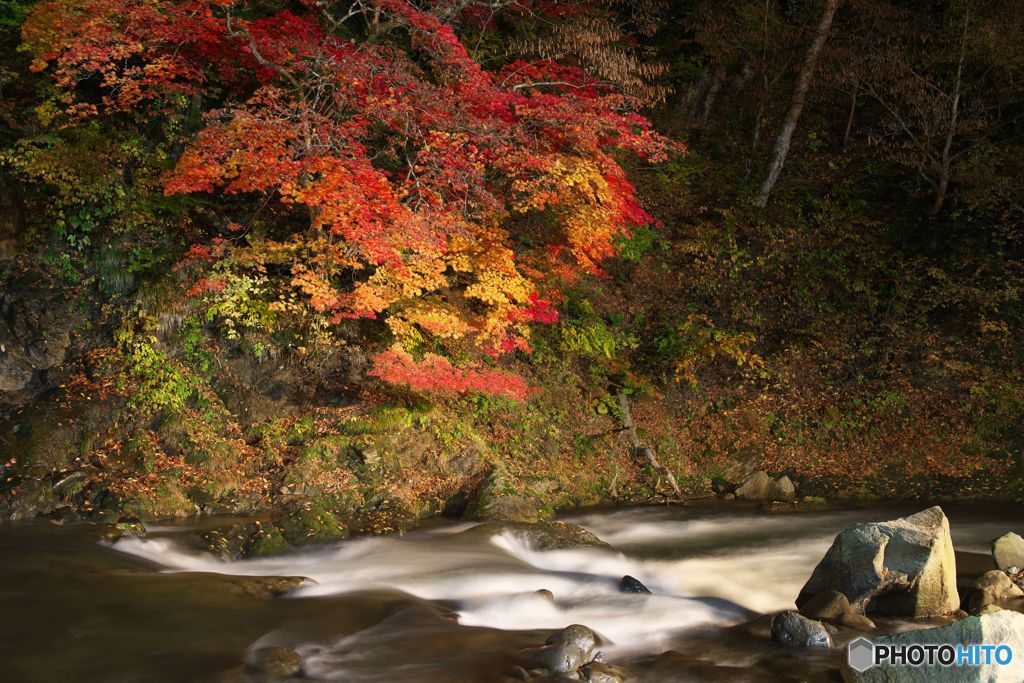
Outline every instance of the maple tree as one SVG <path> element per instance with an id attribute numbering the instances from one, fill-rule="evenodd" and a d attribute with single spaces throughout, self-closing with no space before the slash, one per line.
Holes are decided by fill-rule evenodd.
<path id="1" fill-rule="evenodd" d="M 374 366 L 379 378 L 421 389 L 488 390 L 523 397 L 526 385 L 513 379 L 490 382 L 475 369 L 458 370 L 434 353 L 418 364 L 408 354 L 455 343 L 496 357 L 517 350 L 529 352 L 530 324 L 555 322 L 558 280 L 600 272 L 600 263 L 616 252 L 616 239 L 653 220 L 640 205 L 616 155 L 623 151 L 658 162 L 679 147 L 653 132 L 646 120 L 632 111 L 639 102 L 575 68 L 550 61 L 512 61 L 496 71 L 485 71 L 470 57 L 452 26 L 459 8 L 441 4 L 422 8 L 403 0 L 347 7 L 308 2 L 300 14 L 288 10 L 256 18 L 256 7 L 230 0 L 122 0 L 118 2 L 52 0 L 36 5 L 22 32 L 36 70 L 51 69 L 59 90 L 58 101 L 69 122 L 149 108 L 151 113 L 168 113 L 185 98 L 220 100 L 203 114 L 204 125 L 163 180 L 166 194 L 265 194 L 293 211 L 287 224 L 261 234 L 248 233 L 237 224 L 192 249 L 182 266 L 194 276 L 190 293 L 231 318 L 222 298 L 242 280 L 249 294 L 269 302 L 260 326 L 291 315 L 327 330 L 349 318 L 381 319 L 388 326 L 394 346 Z M 367 29 L 349 26 L 365 16 Z"/>

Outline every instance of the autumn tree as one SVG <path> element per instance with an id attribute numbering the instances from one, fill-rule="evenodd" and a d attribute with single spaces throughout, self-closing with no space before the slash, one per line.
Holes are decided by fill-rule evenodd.
<path id="1" fill-rule="evenodd" d="M 676 148 L 633 111 L 639 102 L 607 79 L 553 59 L 513 60 L 487 71 L 471 58 L 455 29 L 479 5 L 441 2 L 422 6 L 399 0 L 372 3 L 304 3 L 302 11 L 261 12 L 261 5 L 230 0 L 48 0 L 35 6 L 24 28 L 24 46 L 33 56 L 35 69 L 53 74 L 61 126 L 138 114 L 182 119 L 189 110 L 202 109 L 202 126 L 162 181 L 167 195 L 249 196 L 259 206 L 277 204 L 276 221 L 257 221 L 253 210 L 207 219 L 206 239 L 193 245 L 178 269 L 191 278 L 189 293 L 229 335 L 300 325 L 327 339 L 339 334 L 346 320 L 381 320 L 388 330 L 390 348 L 379 353 L 372 372 L 383 379 L 422 390 L 457 392 L 473 389 L 522 398 L 528 391 L 524 379 L 479 365 L 482 359 L 530 349 L 530 325 L 557 320 L 558 283 L 601 271 L 601 262 L 616 252 L 616 240 L 651 219 L 639 204 L 619 157 L 623 152 L 657 162 Z"/>

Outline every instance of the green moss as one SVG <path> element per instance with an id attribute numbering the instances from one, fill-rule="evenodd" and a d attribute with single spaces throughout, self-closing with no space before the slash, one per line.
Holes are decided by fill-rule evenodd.
<path id="1" fill-rule="evenodd" d="M 187 516 L 196 512 L 196 506 L 175 482 L 164 479 L 156 488 L 149 492 L 140 494 L 122 501 L 121 507 L 124 512 L 138 517 L 143 520 Z"/>
<path id="2" fill-rule="evenodd" d="M 294 545 L 300 545 L 312 543 L 326 543 L 346 538 L 350 535 L 347 527 L 337 519 L 322 501 L 312 501 L 291 511 L 278 520 L 278 527 L 285 540 Z"/>
<path id="3" fill-rule="evenodd" d="M 258 529 L 252 538 L 247 550 L 247 555 L 251 557 L 262 557 L 284 554 L 292 548 L 279 530 L 274 525 L 259 525 Z"/>

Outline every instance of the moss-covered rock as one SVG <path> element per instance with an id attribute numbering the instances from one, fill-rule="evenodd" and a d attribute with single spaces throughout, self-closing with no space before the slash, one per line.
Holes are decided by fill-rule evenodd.
<path id="1" fill-rule="evenodd" d="M 178 483 L 164 477 L 155 487 L 129 496 L 124 496 L 120 501 L 120 507 L 123 512 L 137 517 L 144 520 L 150 520 L 174 517 L 183 517 L 196 514 L 200 511 L 196 504 L 181 488 Z"/>
<path id="2" fill-rule="evenodd" d="M 234 560 L 250 557 L 262 557 L 282 554 L 289 551 L 292 547 L 285 539 L 281 532 L 273 523 L 249 522 L 251 523 L 238 524 L 225 528 L 205 531 L 199 535 L 199 542 L 202 548 L 226 560 Z"/>
<path id="3" fill-rule="evenodd" d="M 324 501 L 304 501 L 295 505 L 276 520 L 276 524 L 284 539 L 292 545 L 301 545 L 315 543 L 327 543 L 347 538 L 350 534 L 349 530 L 326 505 Z"/>
<path id="4" fill-rule="evenodd" d="M 495 467 L 470 498 L 465 515 L 466 519 L 478 521 L 499 521 L 525 523 L 534 523 L 550 515 L 536 498 L 522 494 L 515 486 L 510 476 L 501 467 Z"/>
<path id="5" fill-rule="evenodd" d="M 283 554 L 291 549 L 290 545 L 276 526 L 272 525 L 259 525 L 257 530 L 251 538 L 247 550 L 247 555 L 251 557 L 263 557 Z"/>
<path id="6" fill-rule="evenodd" d="M 29 519 L 52 512 L 56 507 L 58 502 L 57 498 L 48 482 L 37 479 L 27 479 L 10 488 L 0 499 L 0 515 L 11 520 L 20 520 Z"/>

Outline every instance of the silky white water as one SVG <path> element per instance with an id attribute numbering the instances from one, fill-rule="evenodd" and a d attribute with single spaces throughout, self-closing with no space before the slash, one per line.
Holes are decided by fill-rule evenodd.
<path id="1" fill-rule="evenodd" d="M 201 571 L 243 575 L 301 575 L 316 581 L 292 594 L 298 598 L 387 589 L 453 605 L 460 624 L 505 629 L 557 629 L 576 622 L 590 626 L 609 642 L 608 653 L 642 650 L 655 653 L 674 636 L 696 628 L 723 627 L 749 620 L 754 615 L 790 608 L 797 593 L 838 532 L 854 523 L 895 517 L 893 511 L 852 511 L 773 515 L 756 512 L 714 513 L 645 508 L 588 514 L 570 518 L 615 547 L 537 551 L 513 531 L 493 537 L 462 533 L 471 525 L 459 525 L 397 537 L 365 537 L 277 558 L 228 562 L 182 549 L 172 538 L 122 539 L 113 548 L 157 563 L 166 571 Z M 960 521 L 952 517 L 953 538 L 959 549 L 983 550 L 1001 528 L 998 522 Z M 647 585 L 653 595 L 623 594 L 617 587 L 622 576 L 631 575 Z M 543 589 L 553 592 L 554 601 L 536 592 Z"/>
<path id="2" fill-rule="evenodd" d="M 635 683 L 692 681 L 835 680 L 842 657 L 841 648 L 796 656 L 772 644 L 763 614 L 788 607 L 836 534 L 855 523 L 898 518 L 926 505 L 882 505 L 855 510 L 777 512 L 737 503 L 713 505 L 634 508 L 584 512 L 571 517 L 614 546 L 615 550 L 586 548 L 554 552 L 538 551 L 514 533 L 493 538 L 467 524 L 438 522 L 404 537 L 360 538 L 264 560 L 226 562 L 199 551 L 198 533 L 215 527 L 223 531 L 248 519 L 209 517 L 149 528 L 146 540 L 125 539 L 115 544 L 99 541 L 101 530 L 93 525 L 56 525 L 43 521 L 0 528 L 0 649 L 4 680 L 55 683 L 78 681 L 263 683 L 259 658 L 268 646 L 290 648 L 301 655 L 303 679 L 350 683 L 511 683 L 532 665 L 529 653 L 557 629 L 575 622 L 591 626 L 603 636 L 600 650 Z M 1008 504 L 942 505 L 952 527 L 961 583 L 964 587 L 991 564 L 989 541 L 1008 531 L 1024 532 L 1024 508 Z M 304 575 L 314 580 L 291 598 L 261 599 L 276 584 L 249 580 L 244 575 Z M 617 587 L 624 573 L 643 581 L 654 595 L 622 594 Z M 879 619 L 879 633 L 922 627 L 923 623 Z M 554 601 L 536 591 L 551 590 Z"/>

